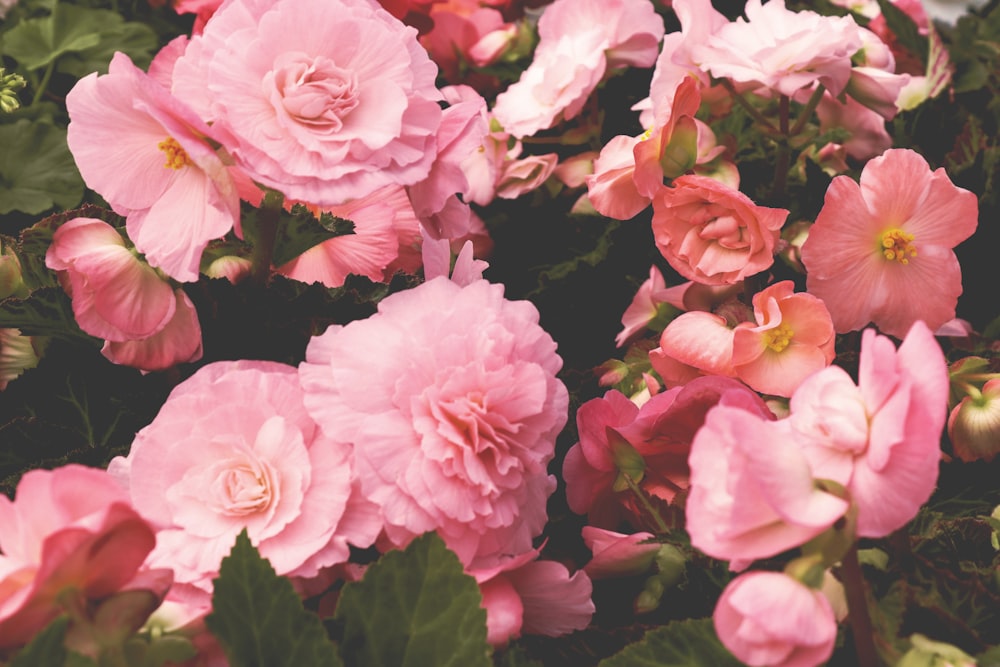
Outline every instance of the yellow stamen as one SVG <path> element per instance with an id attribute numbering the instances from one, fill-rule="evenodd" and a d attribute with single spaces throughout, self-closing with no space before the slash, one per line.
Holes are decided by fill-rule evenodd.
<path id="1" fill-rule="evenodd" d="M 893 261 L 893 260 L 905 265 L 909 263 L 909 258 L 917 256 L 917 250 L 912 244 L 915 238 L 913 234 L 908 233 L 898 228 L 892 228 L 883 233 L 881 237 L 881 248 L 883 256 L 888 260 Z"/>
<path id="2" fill-rule="evenodd" d="M 786 324 L 780 324 L 779 326 L 764 333 L 764 341 L 768 348 L 776 352 L 782 352 L 790 343 L 794 335 L 794 331 Z"/>
<path id="3" fill-rule="evenodd" d="M 639 137 L 639 141 L 644 141 L 648 140 L 651 136 L 653 132 L 654 128 L 651 127 L 643 132 Z"/>
<path id="4" fill-rule="evenodd" d="M 166 154 L 166 161 L 163 167 L 178 170 L 192 163 L 186 152 L 174 138 L 170 137 L 160 142 L 157 147 Z"/>

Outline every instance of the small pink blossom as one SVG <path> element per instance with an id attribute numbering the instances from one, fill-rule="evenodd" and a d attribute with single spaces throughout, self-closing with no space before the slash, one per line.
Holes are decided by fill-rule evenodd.
<path id="1" fill-rule="evenodd" d="M 546 522 L 546 500 L 556 486 L 545 468 L 554 455 L 554 439 L 565 424 L 568 398 L 565 387 L 554 376 L 561 366 L 553 341 L 538 325 L 538 312 L 531 303 L 505 301 L 502 287 L 479 279 L 463 287 L 441 275 L 419 286 L 384 299 L 373 317 L 330 328 L 310 342 L 300 372 L 307 407 L 329 438 L 352 448 L 364 497 L 381 507 L 386 544 L 402 547 L 424 532 L 436 530 L 465 564 L 502 553 L 519 553 L 531 549 L 531 540 L 541 532 Z"/>
<path id="2" fill-rule="evenodd" d="M 667 303 L 666 293 L 667 289 L 664 278 L 656 265 L 650 267 L 650 274 L 648 279 L 642 283 L 634 296 L 632 301 L 622 316 L 623 329 L 616 337 L 616 345 L 620 348 L 634 338 L 653 321 L 657 318 L 663 305 Z"/>
<path id="3" fill-rule="evenodd" d="M 883 332 L 900 338 L 916 320 L 924 320 L 932 330 L 954 318 L 957 299 L 962 290 L 960 265 L 952 249 L 976 230 L 979 206 L 974 193 L 955 186 L 942 168 L 932 172 L 923 157 L 909 149 L 892 149 L 867 163 L 861 175 L 860 185 L 846 175 L 834 178 L 827 191 L 824 205 L 802 248 L 802 261 L 807 270 L 807 290 L 825 302 L 838 333 L 859 330 L 871 321 Z"/>
<path id="4" fill-rule="evenodd" d="M 107 75 L 92 74 L 78 81 L 65 100 L 70 117 L 67 141 L 86 184 L 103 196 L 117 213 L 127 216 L 127 234 L 150 263 L 177 280 L 187 282 L 197 281 L 201 254 L 210 240 L 224 236 L 232 228 L 239 232 L 239 197 L 233 177 L 208 141 L 217 135 L 190 109 L 135 66 L 124 53 L 115 54 Z"/>
<path id="5" fill-rule="evenodd" d="M 650 362 L 668 387 L 682 385 L 702 375 L 711 375 L 735 377 L 736 373 L 733 364 L 734 331 L 725 318 L 712 312 L 692 311 L 680 315 L 670 322 L 660 336 L 659 347 L 650 351 Z"/>
<path id="6" fill-rule="evenodd" d="M 54 618 L 65 611 L 60 602 L 63 596 L 74 593 L 80 600 L 80 605 L 106 598 L 128 587 L 144 575 L 151 575 L 160 582 L 154 593 L 162 597 L 171 580 L 169 571 L 142 572 L 140 568 L 155 544 L 154 530 L 132 507 L 126 494 L 106 471 L 72 464 L 53 470 L 31 470 L 21 478 L 13 501 L 0 494 L 0 650 L 25 645 Z"/>
<path id="7" fill-rule="evenodd" d="M 830 603 L 821 591 L 809 587 L 784 573 L 756 571 L 741 575 L 728 584 L 719 600 L 713 615 L 715 629 L 721 641 L 737 658 L 751 667 L 816 667 L 826 662 L 832 655 L 837 636 L 837 621 Z"/>
<path id="8" fill-rule="evenodd" d="M 892 146 L 892 140 L 888 133 L 883 116 L 850 97 L 845 98 L 842 102 L 826 93 L 817 107 L 816 114 L 820 121 L 820 130 L 824 132 L 836 129 L 846 131 L 847 137 L 840 146 L 849 156 L 859 160 L 867 160 L 880 155 Z"/>
<path id="9" fill-rule="evenodd" d="M 714 285 L 734 283 L 772 266 L 774 249 L 788 214 L 787 210 L 758 206 L 741 192 L 708 177 L 686 174 L 674 180 L 672 187 L 661 189 L 653 200 L 653 216 L 652 225 L 657 248 L 675 270 L 688 279 Z"/>
<path id="10" fill-rule="evenodd" d="M 558 161 L 558 156 L 555 152 L 542 155 L 533 155 L 523 158 L 506 162 L 500 175 L 496 187 L 496 197 L 508 199 L 515 199 L 542 186 L 556 168 Z"/>
<path id="11" fill-rule="evenodd" d="M 654 534 L 647 532 L 638 532 L 628 535 L 592 526 L 585 526 L 582 530 L 583 540 L 593 555 L 584 569 L 592 579 L 627 576 L 646 573 L 650 568 L 661 545 L 653 540 Z"/>

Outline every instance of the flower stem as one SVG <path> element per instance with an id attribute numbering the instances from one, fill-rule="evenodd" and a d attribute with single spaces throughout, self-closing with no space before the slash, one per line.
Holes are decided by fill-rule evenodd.
<path id="1" fill-rule="evenodd" d="M 41 81 L 36 89 L 30 106 L 34 106 L 40 102 L 47 88 L 49 82 L 53 74 L 55 65 L 55 59 L 48 64 L 45 70 Z"/>
<path id="2" fill-rule="evenodd" d="M 257 218 L 257 226 L 251 258 L 250 280 L 255 284 L 264 285 L 268 280 L 272 263 L 280 217 L 283 205 L 283 194 L 272 190 L 266 190 Z"/>
<path id="3" fill-rule="evenodd" d="M 795 124 L 787 134 L 788 137 L 793 137 L 801 133 L 809 119 L 812 115 L 821 100 L 826 89 L 824 85 L 819 84 L 814 92 L 801 112 Z"/>
<path id="4" fill-rule="evenodd" d="M 670 532 L 670 528 L 657 510 L 649 500 L 646 494 L 630 475 L 626 473 L 621 473 L 630 489 L 635 495 L 643 507 L 650 515 L 654 521 L 659 532 L 665 534 Z"/>
<path id="5" fill-rule="evenodd" d="M 731 82 L 727 79 L 723 78 L 720 82 L 724 88 L 728 91 L 734 100 L 759 124 L 763 127 L 768 134 L 774 135 L 778 135 L 779 131 L 771 122 L 761 115 L 759 111 L 745 99 L 743 95 L 737 91 Z"/>
<path id="6" fill-rule="evenodd" d="M 848 605 L 852 634 L 859 667 L 879 667 L 879 662 L 874 642 L 874 631 L 868 607 L 866 585 L 858 557 L 857 543 L 855 542 L 843 557 L 840 570 Z"/>

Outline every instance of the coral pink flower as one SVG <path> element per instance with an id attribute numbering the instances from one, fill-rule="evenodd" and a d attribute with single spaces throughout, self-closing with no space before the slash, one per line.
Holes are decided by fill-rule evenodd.
<path id="1" fill-rule="evenodd" d="M 127 486 L 136 509 L 157 527 L 157 544 L 149 561 L 172 565 L 183 593 L 196 602 L 211 592 L 211 582 L 240 532 L 246 529 L 252 542 L 279 574 L 307 578 L 316 576 L 322 569 L 348 560 L 348 543 L 365 548 L 372 544 L 381 526 L 374 507 L 361 500 L 353 488 L 353 470 L 349 448 L 325 436 L 305 410 L 295 368 L 261 360 L 211 363 L 174 388 L 152 423 L 139 432 L 127 458 L 117 457 L 109 468 Z"/>
<path id="2" fill-rule="evenodd" d="M 436 134 L 441 123 L 440 94 L 434 85 L 437 69 L 417 41 L 416 31 L 401 24 L 378 6 L 365 0 L 280 0 L 276 2 L 241 0 L 227 3 L 209 20 L 202 35 L 193 39 L 174 69 L 174 94 L 204 100 L 200 105 L 225 147 L 254 180 L 284 193 L 287 198 L 323 206 L 339 205 L 391 184 L 410 185 L 426 177 L 436 154 Z"/>
<path id="3" fill-rule="evenodd" d="M 13 501 L 0 494 L 0 649 L 8 649 L 25 644 L 64 610 L 59 602 L 61 597 L 74 591 L 83 604 L 106 598 L 128 587 L 140 573 L 140 568 L 155 544 L 154 530 L 131 506 L 127 495 L 106 471 L 68 464 L 58 469 L 29 471 L 21 478 Z M 169 571 L 147 571 L 144 575 L 153 575 L 169 584 Z"/>
<path id="4" fill-rule="evenodd" d="M 882 537 L 901 527 L 912 518 L 936 486 L 940 456 L 940 439 L 945 423 L 949 387 L 948 370 L 942 351 L 925 323 L 915 322 L 897 351 L 891 341 L 869 329 L 863 333 L 857 386 L 843 369 L 833 365 L 807 378 L 791 398 L 789 423 L 816 477 L 832 480 L 844 486 L 858 509 L 857 532 L 860 537 Z"/>
<path id="5" fill-rule="evenodd" d="M 686 175 L 674 180 L 673 187 L 663 188 L 653 200 L 653 230 L 657 247 L 673 268 L 688 279 L 707 284 L 731 284 L 764 270 L 772 265 L 774 248 L 788 214 L 787 210 L 758 206 L 742 193 L 711 178 L 694 175 Z"/>
<path id="6" fill-rule="evenodd" d="M 621 348 L 657 318 L 663 305 L 668 303 L 666 283 L 659 269 L 655 265 L 650 267 L 650 276 L 640 287 L 630 304 L 623 314 L 622 319 L 623 330 L 616 336 L 616 345 Z"/>
<path id="7" fill-rule="evenodd" d="M 942 168 L 932 172 L 923 157 L 910 149 L 892 149 L 867 163 L 861 175 L 860 186 L 847 176 L 835 177 L 827 190 L 825 203 L 802 248 L 802 261 L 807 270 L 807 291 L 824 300 L 838 333 L 859 330 L 871 321 L 884 333 L 901 338 L 916 320 L 924 320 L 932 331 L 954 318 L 957 299 L 962 290 L 960 266 L 952 248 L 970 236 L 977 227 L 978 203 L 974 193 L 954 186 Z"/>
<path id="8" fill-rule="evenodd" d="M 793 281 L 783 281 L 770 286 L 753 296 L 753 301 L 756 323 L 740 323 L 734 330 L 732 364 L 737 377 L 759 392 L 786 397 L 791 396 L 796 387 L 809 375 L 830 365 L 835 357 L 835 334 L 829 313 L 821 300 L 809 294 L 795 293 Z"/>
<path id="9" fill-rule="evenodd" d="M 749 400 L 746 393 L 726 392 L 720 397 L 718 405 L 708 412 L 703 425 L 694 438 L 690 451 L 691 487 L 686 506 L 686 525 L 693 546 L 714 558 L 744 562 L 774 556 L 802 544 L 830 528 L 849 509 L 847 501 L 817 488 L 809 463 L 786 420 L 771 421 L 772 415 Z"/>
<path id="10" fill-rule="evenodd" d="M 834 95 L 840 95 L 851 75 L 851 58 L 862 46 L 861 29 L 851 17 L 827 17 L 811 11 L 793 12 L 786 9 L 784 0 L 771 0 L 765 4 L 758 0 L 749 0 L 745 8 L 746 19 L 741 18 L 716 30 L 702 46 L 693 48 L 694 58 L 715 78 L 727 78 L 736 83 L 768 88 L 790 97 L 801 89 L 820 82 Z"/>
<path id="11" fill-rule="evenodd" d="M 737 577 L 724 590 L 713 615 L 715 629 L 722 643 L 740 660 L 751 667 L 814 667 L 825 663 L 832 654 L 837 636 L 837 622 L 831 604 L 820 590 L 810 588 L 786 574 L 777 572 L 750 572 Z"/>
<path id="12" fill-rule="evenodd" d="M 712 312 L 692 311 L 680 315 L 670 322 L 660 336 L 659 347 L 650 351 L 650 362 L 667 386 L 682 385 L 702 375 L 711 375 L 735 377 L 736 373 L 733 364 L 734 331 L 725 318 Z"/>
<path id="13" fill-rule="evenodd" d="M 529 302 L 503 300 L 503 287 L 479 279 L 463 287 L 441 275 L 419 286 L 383 299 L 373 317 L 330 328 L 310 342 L 300 372 L 307 408 L 329 437 L 352 447 L 364 496 L 381 508 L 387 543 L 401 547 L 423 532 L 436 530 L 464 563 L 501 554 L 527 551 L 546 523 L 546 500 L 557 484 L 545 469 L 554 454 L 554 440 L 566 421 L 568 398 L 565 387 L 554 377 L 561 365 L 553 340 L 538 325 L 538 312 Z"/>
<path id="14" fill-rule="evenodd" d="M 179 281 L 197 281 L 201 254 L 210 240 L 221 237 L 235 227 L 239 232 L 239 197 L 232 176 L 207 139 L 215 139 L 214 132 L 197 115 L 134 65 L 125 54 L 116 53 L 105 76 L 92 74 L 79 81 L 69 93 L 66 102 L 70 118 L 67 141 L 86 184 L 103 196 L 117 213 L 127 216 L 127 233 L 149 263 Z"/>

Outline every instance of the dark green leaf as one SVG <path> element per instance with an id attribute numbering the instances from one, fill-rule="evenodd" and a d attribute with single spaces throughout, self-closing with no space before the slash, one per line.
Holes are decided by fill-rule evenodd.
<path id="1" fill-rule="evenodd" d="M 24 335 L 54 336 L 70 340 L 77 339 L 92 341 L 96 344 L 97 340 L 81 331 L 75 321 L 70 299 L 60 287 L 48 287 L 33 291 L 26 299 L 11 298 L 0 303 L 0 327 L 20 329 Z"/>
<path id="2" fill-rule="evenodd" d="M 63 643 L 69 620 L 66 616 L 62 616 L 54 620 L 43 630 L 37 634 L 27 646 L 14 657 L 8 667 L 38 667 L 44 665 L 63 665 L 67 658 L 67 652 Z"/>
<path id="3" fill-rule="evenodd" d="M 370 567 L 361 581 L 347 584 L 342 591 L 335 614 L 336 619 L 344 623 L 344 636 L 341 646 L 342 655 L 348 664 L 369 667 L 489 667 L 491 650 L 486 640 L 486 613 L 481 607 L 481 595 L 475 580 L 464 573 L 457 556 L 446 548 L 439 536 L 431 533 L 414 540 L 405 551 L 391 551 Z"/>
<path id="4" fill-rule="evenodd" d="M 885 19 L 889 29 L 899 42 L 904 47 L 920 57 L 922 62 L 926 64 L 928 59 L 929 45 L 927 37 L 920 34 L 918 28 L 914 22 L 907 14 L 897 7 L 889 0 L 877 0 L 882 14 Z"/>
<path id="5" fill-rule="evenodd" d="M 137 67 L 144 69 L 148 66 L 158 46 L 157 34 L 145 24 L 134 22 L 124 22 L 118 14 L 112 13 L 107 18 L 107 24 L 102 28 L 101 41 L 93 47 L 67 54 L 59 60 L 57 70 L 81 78 L 93 72 L 106 73 L 110 62 L 115 52 L 120 51 L 128 55 Z"/>
<path id="6" fill-rule="evenodd" d="M 2 46 L 5 54 L 17 60 L 21 67 L 30 70 L 43 68 L 66 53 L 78 52 L 98 46 L 101 41 L 101 34 L 109 23 L 123 23 L 122 17 L 116 13 L 105 10 L 90 9 L 74 5 L 58 4 L 54 8 L 50 16 L 25 20 L 4 34 Z"/>
<path id="7" fill-rule="evenodd" d="M 33 122 L 21 120 L 12 124 L 0 125 L 0 187 L 0 214 L 6 214 L 16 210 L 31 214 L 37 214 L 52 208 L 70 208 L 79 203 L 83 195 L 84 185 L 67 145 L 65 129 L 46 122 Z"/>
<path id="8" fill-rule="evenodd" d="M 677 621 L 647 632 L 643 639 L 599 663 L 599 667 L 694 667 L 698 666 L 727 667 L 742 667 L 743 663 L 736 659 L 719 641 L 711 619 Z"/>
<path id="9" fill-rule="evenodd" d="M 305 206 L 298 204 L 292 210 L 290 215 L 283 216 L 279 225 L 273 260 L 274 266 L 280 266 L 292 260 L 310 248 L 332 238 L 353 233 L 354 227 L 352 222 L 334 216 L 328 213 L 323 213 L 318 221 Z"/>
<path id="10" fill-rule="evenodd" d="M 206 625 L 224 647 L 233 667 L 339 667 L 341 663 L 333 643 L 329 640 L 318 616 L 305 610 L 299 597 L 288 580 L 278 576 L 268 561 L 260 556 L 249 540 L 245 530 L 238 536 L 230 555 L 222 561 L 219 577 L 214 581 L 213 610 L 205 619 Z"/>

